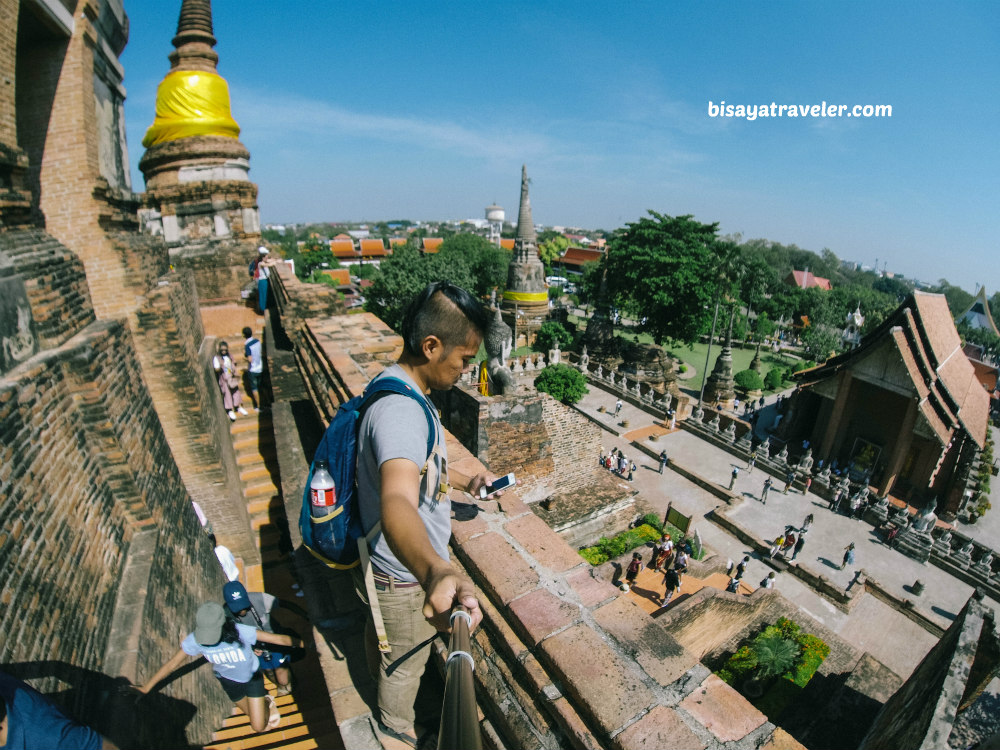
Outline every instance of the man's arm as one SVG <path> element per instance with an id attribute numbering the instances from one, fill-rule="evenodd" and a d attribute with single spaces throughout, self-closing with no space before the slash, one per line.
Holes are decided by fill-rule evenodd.
<path id="1" fill-rule="evenodd" d="M 486 472 L 480 472 L 473 476 L 468 475 L 449 467 L 448 471 L 449 477 L 449 481 L 453 482 L 453 486 L 458 488 L 477 498 L 479 489 L 484 486 L 497 479 L 492 473 Z M 498 491 L 495 495 L 501 495 L 503 491 Z"/>
<path id="2" fill-rule="evenodd" d="M 425 593 L 423 614 L 436 629 L 446 632 L 450 630 L 449 617 L 453 606 L 457 603 L 464 605 L 471 615 L 473 628 L 481 621 L 482 615 L 472 582 L 457 572 L 450 563 L 442 559 L 434 550 L 418 512 L 420 479 L 420 468 L 409 459 L 397 458 L 385 461 L 380 467 L 381 522 L 383 534 L 390 548 L 399 560 L 419 581 Z"/>

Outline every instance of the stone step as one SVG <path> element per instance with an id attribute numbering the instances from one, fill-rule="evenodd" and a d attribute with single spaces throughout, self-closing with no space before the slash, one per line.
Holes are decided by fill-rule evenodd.
<path id="1" fill-rule="evenodd" d="M 240 478 L 245 484 L 254 483 L 253 480 L 266 479 L 270 479 L 271 473 L 269 469 L 265 466 L 254 466 L 241 470 L 240 474 Z"/>
<path id="2" fill-rule="evenodd" d="M 265 428 L 269 433 L 272 430 L 270 414 L 265 415 L 263 414 L 257 415 L 252 412 L 246 416 L 239 415 L 236 421 L 232 422 L 230 426 L 230 432 L 232 436 L 245 435 L 251 432 L 255 434 Z"/>
<path id="3" fill-rule="evenodd" d="M 274 446 L 275 441 L 273 432 L 267 431 L 262 434 L 256 433 L 239 433 L 238 436 L 234 436 L 233 446 L 237 453 L 250 448 L 262 448 L 265 446 Z"/>
<path id="4" fill-rule="evenodd" d="M 260 478 L 244 485 L 244 497 L 249 501 L 258 499 L 262 496 L 280 495 L 280 489 L 269 479 Z"/>
<path id="5" fill-rule="evenodd" d="M 269 462 L 273 463 L 275 459 L 275 454 L 273 450 L 265 452 L 256 448 L 251 448 L 244 451 L 237 452 L 237 465 L 241 468 L 250 467 L 258 465 L 265 465 Z"/>

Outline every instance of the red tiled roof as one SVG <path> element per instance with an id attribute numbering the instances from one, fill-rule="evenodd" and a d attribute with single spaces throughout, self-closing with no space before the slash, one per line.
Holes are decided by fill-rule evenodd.
<path id="1" fill-rule="evenodd" d="M 345 268 L 339 268 L 337 269 L 324 269 L 322 273 L 332 278 L 340 285 L 347 285 L 351 284 L 349 270 Z"/>
<path id="2" fill-rule="evenodd" d="M 944 296 L 916 291 L 874 331 L 865 336 L 860 346 L 852 351 L 829 360 L 824 365 L 809 371 L 810 382 L 822 380 L 866 356 L 889 336 L 898 352 L 918 399 L 921 412 L 941 442 L 948 443 L 955 429 L 961 427 L 981 448 L 985 442 L 989 411 L 989 395 L 979 382 L 972 364 L 963 353 L 958 335 Z"/>
<path id="3" fill-rule="evenodd" d="M 803 271 L 793 270 L 784 280 L 786 284 L 802 288 L 818 287 L 827 290 L 831 290 L 832 286 L 830 280 L 826 278 L 816 276 L 808 271 Z"/>
<path id="4" fill-rule="evenodd" d="M 443 241 L 443 238 L 433 238 L 425 237 L 422 241 L 422 248 L 425 253 L 437 253 Z"/>
<path id="5" fill-rule="evenodd" d="M 577 266 L 581 266 L 588 262 L 599 261 L 603 256 L 603 252 L 596 249 L 577 247 L 568 247 L 557 262 L 566 265 Z"/>
<path id="6" fill-rule="evenodd" d="M 357 255 L 353 239 L 335 239 L 330 241 L 330 248 L 336 258 L 341 259 L 356 259 Z"/>
<path id="7" fill-rule="evenodd" d="M 382 239 L 378 238 L 376 239 L 360 239 L 360 247 L 361 255 L 366 258 L 379 257 L 385 257 L 387 253 Z"/>

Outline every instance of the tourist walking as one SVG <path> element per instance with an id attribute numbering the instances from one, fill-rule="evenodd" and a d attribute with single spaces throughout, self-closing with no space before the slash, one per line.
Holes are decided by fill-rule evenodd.
<path id="1" fill-rule="evenodd" d="M 761 502 L 766 505 L 766 501 L 768 493 L 772 485 L 772 480 L 769 476 L 764 480 L 761 496 Z"/>
<path id="2" fill-rule="evenodd" d="M 742 578 L 745 573 L 748 564 L 750 560 L 749 556 L 744 556 L 744 558 L 737 564 L 734 578 L 738 579 L 738 580 Z"/>
<path id="3" fill-rule="evenodd" d="M 783 494 L 787 495 L 793 483 L 794 479 L 794 472 L 787 472 L 785 480 L 785 486 L 783 492 Z"/>
<path id="4" fill-rule="evenodd" d="M 775 581 L 776 574 L 773 570 L 760 582 L 759 586 L 760 588 L 773 589 Z"/>
<path id="5" fill-rule="evenodd" d="M 223 404 L 231 421 L 236 421 L 236 411 L 243 415 L 249 414 L 242 406 L 242 396 L 235 363 L 230 355 L 227 341 L 220 341 L 217 346 L 217 352 L 213 359 L 213 367 L 217 375 L 218 383 L 223 399 Z"/>
<path id="6" fill-rule="evenodd" d="M 814 517 L 812 513 L 809 513 L 805 518 L 800 528 L 800 533 L 805 534 L 810 528 L 814 520 Z"/>
<path id="7" fill-rule="evenodd" d="M 675 593 L 680 591 L 681 583 L 681 577 L 677 570 L 668 567 L 664 575 L 665 593 L 660 608 L 665 608 L 668 604 Z"/>
<path id="8" fill-rule="evenodd" d="M 674 562 L 673 568 L 676 572 L 679 579 L 687 572 L 689 558 L 688 555 L 682 547 L 679 547 L 676 552 Z"/>
<path id="9" fill-rule="evenodd" d="M 668 457 L 666 451 L 663 449 L 659 455 L 659 473 L 662 474 L 667 463 Z"/>
<path id="10" fill-rule="evenodd" d="M 795 543 L 793 553 L 790 559 L 794 560 L 804 546 L 805 542 L 805 535 L 800 533 L 798 538 Z"/>
<path id="11" fill-rule="evenodd" d="M 615 409 L 614 416 L 617 417 L 622 409 L 623 403 L 620 398 L 618 399 L 615 404 Z"/>
<path id="12" fill-rule="evenodd" d="M 738 476 L 739 471 L 738 467 L 733 467 L 730 481 L 728 489 L 732 491 Z"/>
<path id="13" fill-rule="evenodd" d="M 839 569 L 843 570 L 848 565 L 853 565 L 855 562 L 855 544 L 852 542 L 845 548 L 842 563 Z"/>
<path id="14" fill-rule="evenodd" d="M 657 555 L 655 561 L 654 570 L 660 572 L 666 566 L 668 566 L 673 552 L 674 545 L 669 534 L 664 534 L 661 538 Z"/>
<path id="15" fill-rule="evenodd" d="M 783 547 L 784 545 L 785 538 L 783 534 L 779 534 L 774 540 L 769 551 L 769 557 L 774 558 Z"/>
<path id="16" fill-rule="evenodd" d="M 755 450 L 750 453 L 748 460 L 747 467 L 748 474 L 752 473 L 754 467 L 757 459 L 757 451 Z"/>
<path id="17" fill-rule="evenodd" d="M 263 369 L 262 346 L 260 340 L 254 337 L 251 327 L 245 327 L 241 330 L 244 337 L 244 353 L 248 364 L 249 386 L 249 395 L 255 412 L 261 412 L 261 400 L 259 395 L 260 385 Z"/>
<path id="18" fill-rule="evenodd" d="M 236 623 L 258 628 L 269 633 L 275 632 L 270 616 L 280 606 L 277 597 L 263 592 L 248 592 L 240 581 L 230 581 L 223 586 L 223 598 L 229 615 Z M 260 669 L 264 670 L 276 685 L 276 695 L 280 697 L 292 693 L 292 676 L 290 668 L 291 654 L 286 651 L 272 651 L 264 649 L 254 649 L 260 660 Z"/>
<path id="19" fill-rule="evenodd" d="M 267 695 L 254 646 L 260 642 L 291 647 L 305 645 L 301 638 L 270 633 L 229 620 L 222 606 L 216 602 L 207 602 L 197 610 L 195 629 L 184 638 L 180 649 L 138 690 L 146 695 L 161 681 L 185 664 L 189 657 L 203 657 L 213 665 L 213 671 L 229 698 L 249 719 L 251 728 L 257 733 L 276 728 L 280 723 L 280 714 L 273 697 Z"/>
<path id="20" fill-rule="evenodd" d="M 635 580 L 641 568 L 641 559 L 639 553 L 634 553 L 626 572 L 626 582 L 627 586 L 626 590 L 634 585 Z"/>

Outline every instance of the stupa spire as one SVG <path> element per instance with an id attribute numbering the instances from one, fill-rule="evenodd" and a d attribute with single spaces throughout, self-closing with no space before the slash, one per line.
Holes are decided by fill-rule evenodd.
<path id="1" fill-rule="evenodd" d="M 211 0 L 183 0 L 176 34 L 172 41 L 175 51 L 170 54 L 171 70 L 197 70 L 215 73 L 219 55 L 213 49 L 217 41 L 214 36 L 212 20 Z"/>
<path id="2" fill-rule="evenodd" d="M 526 165 L 522 165 L 521 191 L 518 221 L 516 239 L 525 242 L 529 242 L 533 244 L 537 244 L 537 236 L 532 217 L 529 193 L 529 180 L 526 170 Z"/>

